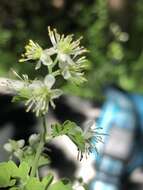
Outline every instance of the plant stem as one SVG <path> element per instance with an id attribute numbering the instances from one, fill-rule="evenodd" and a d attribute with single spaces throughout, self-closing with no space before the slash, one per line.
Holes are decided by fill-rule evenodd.
<path id="1" fill-rule="evenodd" d="M 37 168 L 38 170 L 38 165 L 41 153 L 42 153 L 45 142 L 46 130 L 46 120 L 44 115 L 43 117 L 43 126 L 42 124 L 43 128 L 43 129 L 40 135 L 40 140 L 39 144 L 37 148 L 37 150 L 34 161 L 33 162 L 33 163 L 30 175 L 31 177 L 35 177 L 36 176 Z"/>
<path id="2" fill-rule="evenodd" d="M 51 66 L 53 67 L 57 64 L 58 60 L 58 56 L 57 56 L 54 61 L 53 65 Z"/>
<path id="3" fill-rule="evenodd" d="M 48 67 L 48 70 L 49 74 L 52 74 L 52 68 L 50 64 Z"/>
<path id="4" fill-rule="evenodd" d="M 55 75 L 55 77 L 61 74 L 60 71 L 61 70 L 58 70 L 52 73 L 54 77 Z"/>

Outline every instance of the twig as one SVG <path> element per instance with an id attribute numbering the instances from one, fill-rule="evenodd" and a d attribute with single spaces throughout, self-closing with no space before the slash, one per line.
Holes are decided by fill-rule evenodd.
<path id="1" fill-rule="evenodd" d="M 16 80 L 12 80 L 7 78 L 0 77 L 0 94 L 7 95 L 14 95 L 16 94 L 18 89 L 21 89 L 24 85 L 25 84 L 21 81 Z"/>

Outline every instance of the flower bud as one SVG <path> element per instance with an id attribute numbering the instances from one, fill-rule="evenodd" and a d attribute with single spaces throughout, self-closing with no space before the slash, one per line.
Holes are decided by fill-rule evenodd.
<path id="1" fill-rule="evenodd" d="M 29 144 L 32 145 L 33 145 L 38 142 L 40 138 L 39 135 L 35 134 L 32 134 L 29 138 Z"/>

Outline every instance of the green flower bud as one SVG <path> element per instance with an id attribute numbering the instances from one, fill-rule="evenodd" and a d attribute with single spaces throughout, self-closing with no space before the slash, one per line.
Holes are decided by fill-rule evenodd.
<path id="1" fill-rule="evenodd" d="M 29 143 L 31 146 L 37 143 L 38 143 L 39 139 L 40 141 L 40 136 L 37 134 L 32 134 L 29 138 Z"/>

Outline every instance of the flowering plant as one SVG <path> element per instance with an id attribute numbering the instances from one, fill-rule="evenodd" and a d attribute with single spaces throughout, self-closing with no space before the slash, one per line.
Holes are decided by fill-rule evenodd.
<path id="1" fill-rule="evenodd" d="M 63 124 L 57 123 L 48 126 L 46 118 L 46 114 L 48 114 L 49 106 L 55 107 L 54 100 L 58 98 L 63 94 L 62 90 L 55 87 L 60 75 L 64 80 L 72 82 L 76 85 L 78 85 L 86 81 L 84 75 L 84 71 L 86 67 L 86 57 L 82 55 L 87 51 L 84 47 L 80 46 L 80 42 L 81 38 L 75 41 L 73 39 L 73 35 L 64 36 L 59 34 L 56 29 L 52 30 L 48 28 L 49 35 L 52 45 L 49 49 L 44 49 L 37 43 L 31 40 L 25 48 L 25 52 L 19 62 L 32 61 L 36 62 L 35 69 L 39 69 L 43 66 L 47 68 L 47 75 L 42 79 L 37 79 L 31 80 L 26 74 L 20 76 L 14 71 L 15 74 L 22 83 L 21 87 L 13 86 L 14 90 L 16 91 L 16 95 L 14 96 L 13 101 L 24 102 L 27 112 L 31 111 L 35 113 L 36 116 L 42 120 L 42 129 L 40 134 L 32 134 L 29 138 L 28 144 L 22 139 L 17 141 L 13 140 L 8 140 L 10 141 L 3 146 L 9 152 L 11 161 L 0 163 L 0 188 L 7 188 L 11 190 L 70 190 L 74 189 L 70 181 L 64 179 L 54 183 L 52 183 L 53 179 L 53 175 L 51 174 L 41 179 L 39 177 L 39 167 L 49 164 L 49 157 L 44 154 L 44 145 L 52 140 L 52 139 L 62 135 L 67 135 L 77 147 L 79 153 L 78 156 L 81 161 L 84 153 L 89 154 L 94 146 L 91 142 L 91 138 L 96 135 L 95 129 L 92 129 L 90 124 L 84 132 L 76 123 L 69 121 L 65 121 Z M 20 163 L 19 167 L 14 163 L 13 158 L 17 158 Z M 5 169 L 5 173 L 1 172 Z M 100 135 L 98 132 L 98 138 Z"/>

